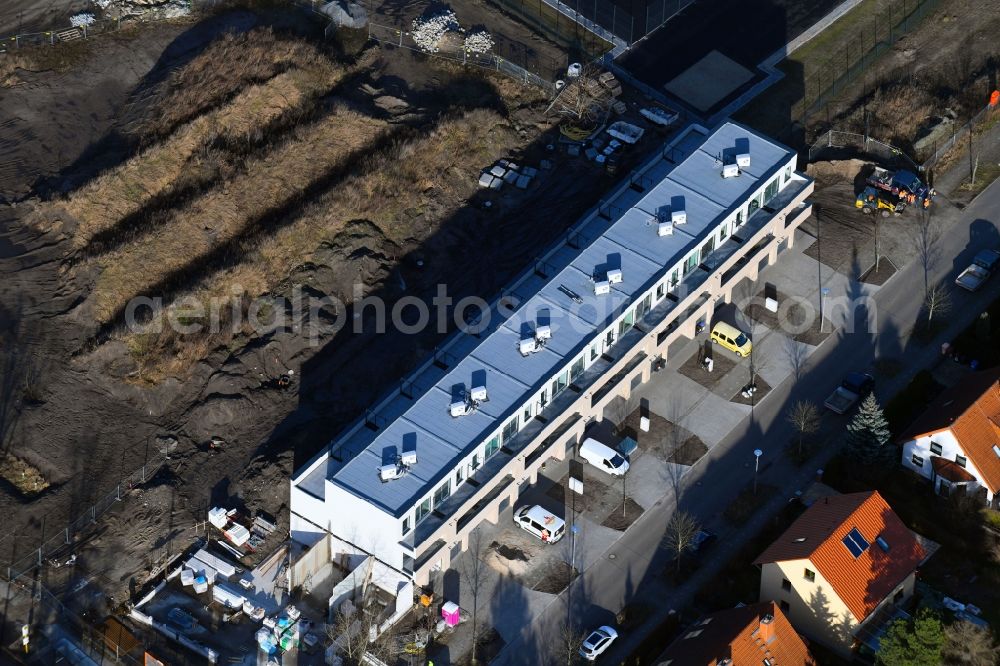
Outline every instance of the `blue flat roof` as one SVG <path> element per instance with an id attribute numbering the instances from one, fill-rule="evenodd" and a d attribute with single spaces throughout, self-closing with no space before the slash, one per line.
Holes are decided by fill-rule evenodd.
<path id="1" fill-rule="evenodd" d="M 545 258 L 557 268 L 549 278 L 532 276 L 517 285 L 515 292 L 526 298 L 506 321 L 495 319 L 481 336 L 461 333 L 446 349 L 455 362 L 446 370 L 432 366 L 416 377 L 410 398 L 399 393 L 378 411 L 389 423 L 376 432 L 362 426 L 340 442 L 345 462 L 320 465 L 299 484 L 313 492 L 324 478 L 398 517 L 442 483 L 450 471 L 527 402 L 557 371 L 566 366 L 640 295 L 689 253 L 791 157 L 793 152 L 739 125 L 727 122 L 706 136 L 695 131 L 684 133 L 665 156 L 685 155 L 675 164 L 662 156 L 645 165 L 643 176 L 656 182 L 641 195 L 626 187 L 612 203 L 628 208 L 580 251 L 562 245 Z M 470 389 L 484 379 L 490 398 L 471 414 L 455 418 L 448 411 L 457 389 Z M 418 460 L 403 477 L 382 483 L 376 469 L 403 451 L 403 441 L 415 442 Z M 731 159 L 738 141 L 749 147 L 752 161 L 739 178 L 722 179 L 718 158 Z M 524 358 L 517 348 L 524 332 L 548 321 L 553 336 L 541 350 Z M 656 230 L 656 212 L 676 206 L 682 197 L 688 223 L 676 226 L 673 235 L 658 237 Z M 612 268 L 621 268 L 624 281 L 611 286 L 610 294 L 595 295 L 592 278 Z"/>

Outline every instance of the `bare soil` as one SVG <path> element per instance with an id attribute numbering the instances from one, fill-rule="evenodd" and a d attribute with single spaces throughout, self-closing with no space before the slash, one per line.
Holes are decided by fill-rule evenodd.
<path id="1" fill-rule="evenodd" d="M 786 308 L 782 306 L 786 301 L 787 296 L 779 291 L 774 293 L 779 306 L 778 312 L 772 312 L 765 307 L 765 294 L 763 289 L 754 298 L 743 310 L 748 318 L 769 329 L 783 331 L 785 335 L 797 342 L 817 346 L 832 333 L 833 327 L 828 323 L 823 327 L 815 309 L 809 311 L 798 303 L 793 303 Z M 802 326 L 807 323 L 807 315 L 812 315 L 808 328 L 803 330 Z"/>
<path id="2" fill-rule="evenodd" d="M 619 531 L 624 531 L 636 520 L 643 514 L 644 508 L 633 500 L 631 497 L 627 497 L 624 506 L 624 511 L 617 508 L 608 515 L 601 524 L 606 527 Z"/>
<path id="3" fill-rule="evenodd" d="M 749 397 L 744 397 L 741 389 L 731 398 L 731 402 L 747 405 L 754 405 L 763 400 L 771 389 L 770 385 L 758 374 L 754 382 L 758 388 L 753 395 Z"/>
<path id="4" fill-rule="evenodd" d="M 623 432 L 637 441 L 641 450 L 653 453 L 669 462 L 685 465 L 691 465 L 707 452 L 707 447 L 697 436 L 684 428 L 653 412 L 647 414 L 650 423 L 649 432 L 643 432 L 639 427 L 643 409 L 635 410 L 627 417 L 622 426 Z"/>
<path id="5" fill-rule="evenodd" d="M 325 43 L 311 38 L 316 26 L 296 26 L 286 10 L 276 19 L 265 11 L 231 11 L 189 22 L 152 24 L 133 35 L 94 40 L 79 66 L 68 71 L 15 72 L 19 82 L 4 91 L 0 141 L 11 168 L 0 168 L 0 193 L 21 202 L 0 212 L 0 334 L 4 381 L 0 385 L 0 437 L 4 450 L 36 469 L 49 487 L 30 501 L 7 487 L 0 495 L 0 508 L 10 516 L 2 563 L 20 559 L 115 488 L 119 480 L 149 461 L 166 455 L 157 436 L 167 434 L 177 439 L 166 466 L 169 480 L 127 496 L 90 537 L 95 545 L 76 561 L 77 576 L 95 575 L 118 600 L 128 594 L 128 585 L 189 544 L 210 505 L 287 515 L 288 475 L 441 341 L 434 330 L 418 335 L 342 332 L 315 347 L 293 330 L 258 335 L 241 332 L 225 340 L 205 342 L 200 355 L 150 381 L 142 378 L 143 360 L 149 354 L 178 354 L 181 347 L 147 345 L 148 338 L 103 336 L 88 300 L 103 275 L 101 264 L 82 261 L 72 224 L 42 232 L 25 221 L 87 189 L 101 173 L 118 167 L 150 147 L 127 130 L 143 120 L 162 96 L 163 84 L 227 30 L 241 31 L 276 24 L 322 50 Z M 370 295 L 384 296 L 388 307 L 405 294 L 431 299 L 436 284 L 448 284 L 451 296 L 492 295 L 591 206 L 610 183 L 609 177 L 588 162 L 545 149 L 556 140 L 538 93 L 504 78 L 463 69 L 408 51 L 374 52 L 372 61 L 337 87 L 335 98 L 315 110 L 320 115 L 343 106 L 417 138 L 432 136 L 447 112 L 491 113 L 506 142 L 503 154 L 522 164 L 555 163 L 529 190 L 492 195 L 488 209 L 475 189 L 475 178 L 498 154 L 451 151 L 468 165 L 463 172 L 445 167 L 427 173 L 417 203 L 408 204 L 399 225 L 354 219 L 332 242 L 315 249 L 312 261 L 279 266 L 283 279 L 264 288 L 283 295 L 297 283 L 320 295 L 337 292 L 360 275 Z M 257 160 L 282 144 L 251 137 L 240 146 L 220 140 L 211 151 L 231 151 L 219 176 L 205 180 L 209 188 L 224 189 Z M 196 262 L 176 272 L 193 294 L 234 266 L 221 250 L 216 262 Z M 152 231 L 202 193 L 182 190 L 183 196 L 155 200 L 159 217 L 144 218 Z M 359 156 L 340 174 L 350 178 L 367 164 L 382 169 L 391 153 L 382 152 L 377 163 Z M 205 101 L 203 115 L 231 102 L 227 97 Z M 270 219 L 283 221 L 301 209 L 278 207 Z M 642 157 L 642 149 L 625 156 L 622 174 Z M 335 189 L 339 181 L 308 192 L 309 197 Z M 221 448 L 208 448 L 207 441 L 216 435 L 226 441 Z M 294 370 L 290 387 L 275 381 Z M 256 229 L 272 239 L 267 223 Z M 410 188 L 396 199 L 415 196 Z M 294 133 L 295 122 L 280 129 Z M 172 130 L 154 140 L 169 140 Z"/>
<path id="6" fill-rule="evenodd" d="M 697 353 L 692 355 L 677 371 L 697 382 L 712 391 L 730 371 L 737 365 L 737 361 L 729 354 L 718 352 L 711 343 L 706 342 L 703 348 Z M 713 369 L 709 373 L 704 364 L 704 359 L 709 357 L 713 359 Z"/>

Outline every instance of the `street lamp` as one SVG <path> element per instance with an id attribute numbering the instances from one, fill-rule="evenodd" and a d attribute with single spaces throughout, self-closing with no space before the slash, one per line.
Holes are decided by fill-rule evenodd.
<path id="1" fill-rule="evenodd" d="M 820 305 L 820 313 L 821 325 L 820 332 L 823 333 L 825 329 L 825 323 L 824 302 L 830 291 L 830 288 L 821 288 Z"/>
<path id="2" fill-rule="evenodd" d="M 755 449 L 753 453 L 754 453 L 755 459 L 754 478 L 753 483 L 753 492 L 755 496 L 757 493 L 757 476 L 759 468 L 759 460 L 762 454 L 763 453 L 761 449 Z"/>

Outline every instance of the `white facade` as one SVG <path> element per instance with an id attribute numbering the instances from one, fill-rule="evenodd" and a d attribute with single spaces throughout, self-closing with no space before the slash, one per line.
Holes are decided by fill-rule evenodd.
<path id="1" fill-rule="evenodd" d="M 902 465 L 927 479 L 933 481 L 935 493 L 942 494 L 942 485 L 949 486 L 954 484 L 941 477 L 935 478 L 931 459 L 935 456 L 955 462 L 975 478 L 977 482 L 970 482 L 965 490 L 970 494 L 981 487 L 985 490 L 987 503 L 992 503 L 994 498 L 988 487 L 983 481 L 983 477 L 971 459 L 950 430 L 945 430 L 905 442 L 902 448 Z"/>
<path id="2" fill-rule="evenodd" d="M 514 503 L 521 482 L 535 481 L 540 465 L 550 458 L 562 458 L 578 439 L 587 418 L 602 416 L 604 405 L 619 396 L 627 395 L 633 382 L 649 379 L 647 358 L 666 357 L 669 345 L 681 336 L 693 337 L 697 320 L 709 320 L 717 297 L 729 301 L 733 286 L 746 277 L 755 278 L 760 267 L 776 260 L 779 244 L 791 244 L 793 231 L 811 212 L 806 200 L 813 183 L 795 171 L 796 154 L 754 135 L 756 140 L 777 148 L 779 156 L 756 181 L 746 174 L 718 186 L 717 167 L 695 146 L 688 155 L 704 165 L 705 187 L 746 187 L 735 203 L 722 203 L 689 189 L 685 221 L 670 239 L 685 237 L 683 230 L 703 225 L 692 244 L 666 264 L 630 246 L 647 242 L 635 233 L 649 223 L 649 245 L 657 241 L 656 225 L 639 218 L 651 216 L 635 207 L 628 208 L 609 229 L 601 208 L 591 212 L 576 228 L 605 228 L 604 234 L 574 254 L 577 262 L 589 254 L 604 259 L 607 247 L 627 255 L 620 282 L 613 284 L 611 296 L 596 296 L 614 304 L 614 314 L 574 345 L 550 374 L 537 380 L 494 423 L 494 430 L 468 447 L 446 428 L 460 428 L 474 416 L 458 416 L 425 436 L 463 447 L 461 453 L 439 469 L 424 466 L 435 473 L 418 494 L 398 505 L 365 494 L 398 491 L 402 486 L 398 480 L 375 486 L 368 476 L 360 477 L 368 491 L 331 480 L 355 458 L 336 461 L 338 449 L 372 448 L 371 438 L 386 436 L 409 408 L 427 397 L 390 395 L 370 411 L 397 413 L 396 420 L 373 436 L 365 421 L 354 425 L 293 477 L 291 492 L 291 533 L 294 541 L 309 546 L 330 532 L 423 581 L 433 571 L 449 566 L 451 545 L 464 542 L 469 531 L 484 518 L 495 522 L 500 511 Z M 639 171 L 665 178 L 675 169 L 666 149 Z M 530 272 L 507 291 L 552 289 L 552 279 L 534 287 Z M 607 200 L 635 201 L 637 197 L 626 181 Z M 474 355 L 495 336 L 508 335 L 513 350 L 516 336 L 499 328 L 475 344 Z M 674 142 L 689 142 L 700 132 L 707 142 L 716 135 L 694 126 Z M 552 249 L 542 260 L 564 261 L 569 242 Z M 707 211 L 726 211 L 705 227 Z M 490 406 L 504 398 L 490 385 Z M 416 469 L 428 464 L 419 445 Z M 414 374 L 434 373 L 430 360 Z M 579 422 L 565 423 L 564 415 L 579 414 Z M 520 433 L 530 425 L 533 429 L 529 442 Z M 441 413 L 446 415 L 450 400 L 442 397 Z M 460 337 L 450 343 L 459 348 L 467 342 Z M 566 390 L 576 382 L 584 387 L 578 392 Z M 501 468 L 494 459 L 506 450 L 514 455 L 503 454 Z M 740 243 L 730 240 L 735 232 L 741 235 Z M 473 487 L 466 482 L 474 475 L 478 483 Z M 600 375 L 585 374 L 599 366 Z M 753 164 L 767 164 L 762 155 Z M 557 398 L 560 411 L 552 414 Z M 740 261 L 752 253 L 754 261 Z M 554 343 L 561 341 L 556 327 Z M 524 386 L 524 380 L 507 384 Z M 393 406 L 402 402 L 402 413 Z M 536 419 L 545 410 L 545 420 Z"/>

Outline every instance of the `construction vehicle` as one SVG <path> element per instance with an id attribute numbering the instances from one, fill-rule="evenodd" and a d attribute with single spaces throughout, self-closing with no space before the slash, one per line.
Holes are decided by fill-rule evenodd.
<path id="1" fill-rule="evenodd" d="M 857 197 L 855 206 L 865 214 L 872 214 L 879 211 L 883 217 L 887 217 L 891 214 L 899 216 L 905 210 L 907 203 L 898 197 L 873 187 L 869 186 Z"/>
<path id="2" fill-rule="evenodd" d="M 867 184 L 880 190 L 888 192 L 911 204 L 918 205 L 924 208 L 928 208 L 936 193 L 933 189 L 924 184 L 913 172 L 902 170 L 891 172 L 883 168 L 875 167 L 873 172 L 867 179 Z"/>

